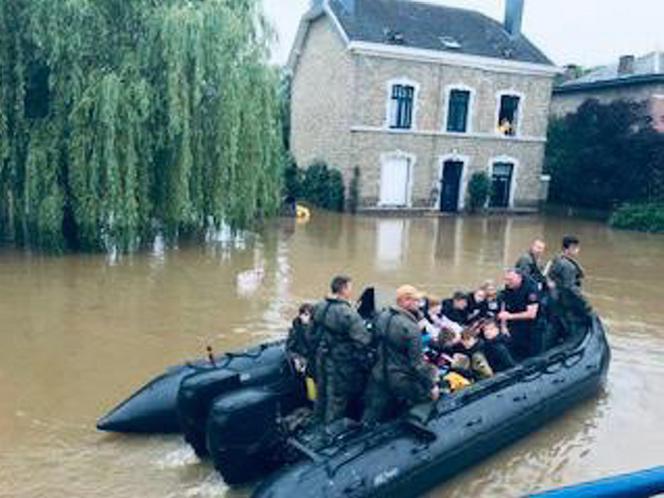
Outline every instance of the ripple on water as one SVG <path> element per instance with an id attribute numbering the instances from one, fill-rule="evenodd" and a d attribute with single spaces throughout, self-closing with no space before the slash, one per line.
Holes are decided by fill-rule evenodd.
<path id="1" fill-rule="evenodd" d="M 174 450 L 166 452 L 164 455 L 157 459 L 155 463 L 158 468 L 163 469 L 168 469 L 179 468 L 195 464 L 200 462 L 199 458 L 196 455 L 192 447 L 183 443 L 182 446 Z"/>

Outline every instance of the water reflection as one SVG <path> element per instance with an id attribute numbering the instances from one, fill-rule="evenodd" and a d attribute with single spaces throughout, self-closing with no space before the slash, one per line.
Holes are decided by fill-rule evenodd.
<path id="1" fill-rule="evenodd" d="M 200 355 L 210 343 L 218 353 L 283 335 L 300 302 L 324 296 L 331 275 L 350 272 L 359 288 L 373 283 L 387 289 L 391 301 L 395 287 L 408 282 L 440 295 L 476 285 L 487 278 L 499 278 L 503 267 L 512 264 L 534 236 L 543 235 L 549 242 L 549 257 L 555 253 L 561 236 L 570 231 L 582 238 L 582 261 L 589 274 L 587 289 L 597 310 L 609 324 L 613 356 L 607 396 L 584 405 L 438 489 L 431 496 L 514 496 L 527 491 L 661 464 L 664 381 L 664 312 L 661 305 L 661 286 L 664 279 L 664 237 L 617 232 L 596 223 L 544 217 L 462 217 L 395 219 L 341 216 L 315 212 L 307 225 L 297 225 L 291 220 L 277 220 L 258 233 L 233 233 L 225 228 L 210 237 L 205 245 L 185 244 L 170 249 L 157 239 L 151 251 L 109 260 L 101 255 L 48 258 L 6 249 L 0 250 L 0 335 L 0 495 L 14 498 L 87 496 L 91 497 L 246 496 L 251 490 L 228 491 L 209 464 L 194 461 L 180 438 L 147 438 L 103 437 L 94 431 L 94 419 L 137 386 L 169 365 Z"/>
<path id="2" fill-rule="evenodd" d="M 398 218 L 396 219 L 382 219 L 377 221 L 376 226 L 377 233 L 376 256 L 376 264 L 378 269 L 383 270 L 389 270 L 399 267 L 403 262 L 404 254 L 407 250 L 408 230 L 410 221 L 405 219 Z"/>

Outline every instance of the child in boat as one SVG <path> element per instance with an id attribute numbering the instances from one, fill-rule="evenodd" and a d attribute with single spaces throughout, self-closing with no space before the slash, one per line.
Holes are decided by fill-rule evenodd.
<path id="1" fill-rule="evenodd" d="M 421 319 L 418 323 L 423 336 L 422 338 L 424 347 L 428 347 L 432 343 L 437 341 L 441 329 L 436 321 L 440 319 L 437 316 L 440 311 L 440 306 L 441 302 L 439 298 L 428 295 L 423 298 L 422 304 L 420 310 L 420 315 Z"/>
<path id="2" fill-rule="evenodd" d="M 468 322 L 472 324 L 479 320 L 486 318 L 488 311 L 486 299 L 486 292 L 481 286 L 472 293 L 468 295 Z"/>
<path id="3" fill-rule="evenodd" d="M 444 318 L 462 327 L 469 323 L 468 319 L 469 317 L 469 310 L 468 293 L 461 291 L 456 291 L 451 299 L 447 299 L 442 302 L 440 315 L 441 319 Z"/>
<path id="4" fill-rule="evenodd" d="M 509 338 L 506 334 L 502 333 L 499 324 L 494 320 L 487 320 L 482 325 L 482 333 L 484 340 L 484 352 L 489 363 L 492 369 L 497 372 L 501 372 L 509 369 L 515 366 L 516 362 L 511 355 L 509 348 Z"/>
<path id="5" fill-rule="evenodd" d="M 498 290 L 494 281 L 492 280 L 488 280 L 480 287 L 485 293 L 485 309 L 486 309 L 484 318 L 495 318 L 500 311 L 500 305 L 498 295 Z"/>
<path id="6" fill-rule="evenodd" d="M 461 344 L 465 350 L 464 354 L 469 358 L 472 375 L 475 380 L 480 380 L 492 377 L 494 373 L 485 355 L 484 342 L 481 336 L 481 324 L 477 323 L 463 331 L 461 335 Z"/>
<path id="7" fill-rule="evenodd" d="M 442 329 L 437 342 L 427 356 L 428 361 L 438 366 L 443 375 L 453 372 L 471 382 L 475 380 L 491 377 L 493 373 L 482 351 L 483 344 L 479 334 L 479 329 L 475 327 L 466 329 L 461 333 L 451 329 Z"/>
<path id="8" fill-rule="evenodd" d="M 460 334 L 463 329 L 463 327 L 457 323 L 452 321 L 442 314 L 442 302 L 439 298 L 432 296 L 426 296 L 421 312 L 423 317 L 420 322 L 420 326 L 424 334 L 427 334 L 433 344 L 437 343 L 441 331 L 446 329 L 454 331 Z"/>
<path id="9" fill-rule="evenodd" d="M 286 344 L 286 350 L 293 363 L 294 367 L 298 372 L 303 374 L 309 370 L 313 365 L 314 344 L 310 333 L 309 326 L 313 312 L 313 305 L 306 303 L 300 306 L 297 317 L 292 321 L 292 325 L 289 332 Z"/>

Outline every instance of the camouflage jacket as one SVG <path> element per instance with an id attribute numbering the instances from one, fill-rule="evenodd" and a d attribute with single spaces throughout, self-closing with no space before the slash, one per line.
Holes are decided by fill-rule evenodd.
<path id="1" fill-rule="evenodd" d="M 530 251 L 522 254 L 515 264 L 515 268 L 525 275 L 533 279 L 537 283 L 540 288 L 546 283 L 546 279 L 539 264 L 536 259 Z"/>
<path id="2" fill-rule="evenodd" d="M 415 316 L 409 312 L 398 307 L 393 307 L 380 313 L 376 320 L 376 334 L 379 342 L 377 350 L 378 360 L 372 371 L 372 377 L 377 381 L 387 384 L 388 388 L 399 391 L 410 388 L 417 389 L 427 392 L 433 387 L 433 381 L 428 367 L 423 360 L 423 347 L 421 333 Z"/>
<path id="3" fill-rule="evenodd" d="M 581 294 L 582 281 L 585 276 L 584 271 L 580 264 L 573 259 L 563 254 L 561 254 L 553 260 L 548 276 L 555 284 L 558 289 L 568 289 L 577 294 Z"/>
<path id="4" fill-rule="evenodd" d="M 372 336 L 361 317 L 351 306 L 347 301 L 334 298 L 327 298 L 314 306 L 313 319 L 309 332 L 311 337 L 309 342 L 318 344 L 316 350 L 318 354 L 325 354 L 329 360 L 349 362 L 372 343 Z"/>

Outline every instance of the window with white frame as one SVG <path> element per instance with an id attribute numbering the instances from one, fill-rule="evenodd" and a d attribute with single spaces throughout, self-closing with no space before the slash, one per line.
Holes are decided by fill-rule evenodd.
<path id="1" fill-rule="evenodd" d="M 521 96 L 510 94 L 502 94 L 500 97 L 497 127 L 498 133 L 505 136 L 516 136 L 519 124 L 519 117 L 521 101 Z"/>
<path id="2" fill-rule="evenodd" d="M 448 132 L 466 133 L 468 129 L 468 123 L 470 108 L 471 93 L 469 90 L 459 89 L 452 89 L 449 93 L 448 101 L 447 120 L 447 124 L 446 128 Z"/>
<path id="3" fill-rule="evenodd" d="M 413 117 L 415 94 L 415 87 L 408 84 L 392 84 L 391 89 L 389 115 L 389 127 L 392 129 L 411 129 L 413 124 Z"/>

